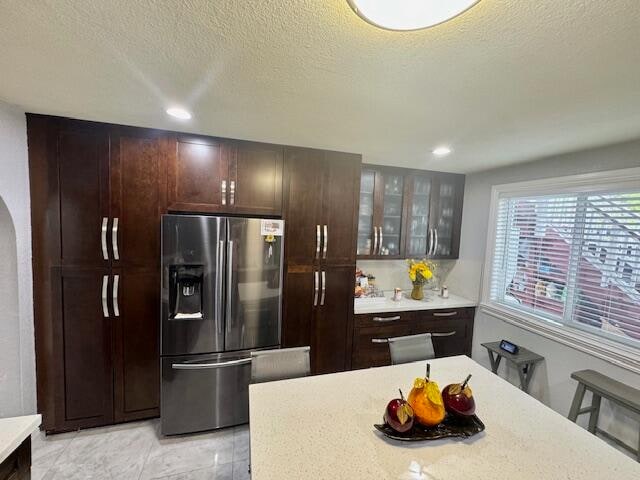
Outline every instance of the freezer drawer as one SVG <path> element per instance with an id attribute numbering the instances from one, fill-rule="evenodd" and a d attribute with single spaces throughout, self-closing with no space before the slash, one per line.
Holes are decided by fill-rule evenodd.
<path id="1" fill-rule="evenodd" d="M 161 404 L 161 431 L 163 435 L 169 435 L 202 431 L 240 424 L 248 422 L 248 387 L 250 380 L 251 368 L 250 351 L 230 353 L 168 357 L 162 357 Z"/>

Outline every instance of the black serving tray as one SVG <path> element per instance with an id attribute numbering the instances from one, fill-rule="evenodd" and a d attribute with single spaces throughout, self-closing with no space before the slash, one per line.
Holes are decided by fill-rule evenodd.
<path id="1" fill-rule="evenodd" d="M 398 433 L 385 423 L 381 424 L 375 424 L 374 427 L 388 438 L 403 441 L 414 441 L 435 440 L 445 438 L 468 438 L 485 430 L 485 426 L 481 420 L 475 415 L 465 419 L 456 417 L 448 414 L 441 423 L 434 427 L 425 427 L 415 422 L 413 428 L 407 432 L 403 433 Z"/>

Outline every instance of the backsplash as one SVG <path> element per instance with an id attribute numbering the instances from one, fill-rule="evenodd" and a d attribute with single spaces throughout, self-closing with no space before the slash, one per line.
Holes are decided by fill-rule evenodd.
<path id="1" fill-rule="evenodd" d="M 381 289 L 385 291 L 392 291 L 396 286 L 404 290 L 402 291 L 409 291 L 412 287 L 411 281 L 409 280 L 406 260 L 358 260 L 357 267 L 361 269 L 366 273 L 375 276 L 376 285 Z M 439 280 L 439 285 L 446 284 L 446 280 L 449 274 L 456 262 L 455 260 L 443 260 L 434 262 L 437 266 L 437 270 L 436 275 Z M 453 286 L 449 285 L 450 289 Z"/>

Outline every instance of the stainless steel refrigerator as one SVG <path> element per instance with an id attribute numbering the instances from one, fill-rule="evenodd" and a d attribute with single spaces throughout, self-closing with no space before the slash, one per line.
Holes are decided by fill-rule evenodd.
<path id="1" fill-rule="evenodd" d="M 250 378 L 250 352 L 257 349 L 278 347 L 280 343 L 283 231 L 282 220 L 184 215 L 164 215 L 162 221 L 161 393 L 161 432 L 166 435 L 202 431 L 248 422 L 248 386 Z"/>

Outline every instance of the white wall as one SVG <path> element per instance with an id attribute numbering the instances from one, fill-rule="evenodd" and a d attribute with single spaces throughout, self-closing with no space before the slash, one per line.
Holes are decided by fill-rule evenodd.
<path id="1" fill-rule="evenodd" d="M 449 287 L 455 293 L 474 299 L 479 298 L 482 270 L 484 260 L 491 187 L 497 184 L 640 166 L 640 140 L 590 150 L 557 156 L 523 164 L 468 175 L 466 180 L 460 258 L 448 278 Z M 544 356 L 546 361 L 534 375 L 530 389 L 534 396 L 563 415 L 567 415 L 576 385 L 569 375 L 574 371 L 584 369 L 594 369 L 619 380 L 640 388 L 640 376 L 629 371 L 518 327 L 509 324 L 483 313 L 477 313 L 475 323 L 473 349 L 473 358 L 489 368 L 488 356 L 481 343 L 505 338 L 524 346 Z M 604 403 L 599 425 L 634 446 L 638 444 L 638 421 L 628 417 L 625 411 Z M 507 376 L 517 384 L 517 372 L 510 369 Z M 588 415 L 580 417 L 580 423 L 584 425 Z M 505 367 L 500 366 L 502 376 Z"/>
<path id="2" fill-rule="evenodd" d="M 366 274 L 370 274 L 376 276 L 376 283 L 378 287 L 386 292 L 392 291 L 397 287 L 402 288 L 404 292 L 411 292 L 412 284 L 408 276 L 408 270 L 406 260 L 358 260 L 357 267 L 363 270 Z M 447 278 L 455 262 L 451 260 L 434 262 L 438 267 L 437 275 L 440 279 L 440 283 L 447 284 Z"/>
<path id="3" fill-rule="evenodd" d="M 36 411 L 35 367 L 32 292 L 30 206 L 26 128 L 26 122 L 24 112 L 14 107 L 0 102 L 0 196 L 7 208 L 15 231 L 15 246 L 3 244 L 0 250 L 1 275 L 0 288 L 9 288 L 9 295 L 3 294 L 0 298 L 0 321 L 2 325 L 0 333 L 9 335 L 10 340 L 0 343 L 0 417 L 32 413 Z M 3 238 L 7 238 L 7 230 L 12 227 L 7 216 L 0 220 Z M 17 271 L 17 283 L 15 277 Z"/>

